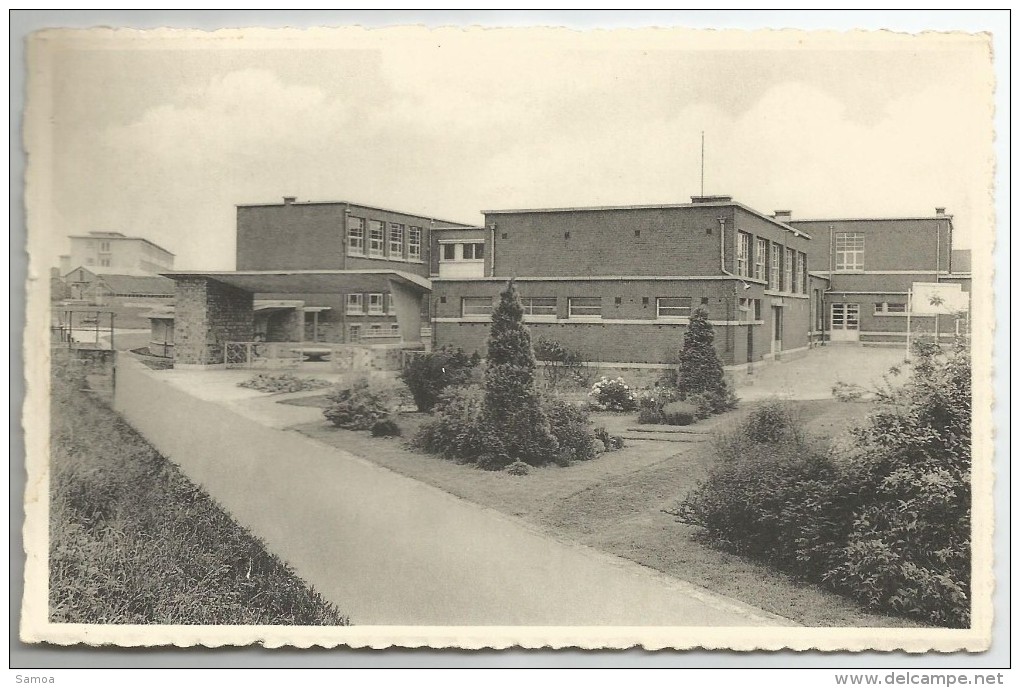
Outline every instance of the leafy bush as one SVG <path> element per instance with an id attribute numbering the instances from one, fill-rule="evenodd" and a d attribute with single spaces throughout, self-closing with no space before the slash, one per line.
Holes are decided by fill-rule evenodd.
<path id="1" fill-rule="evenodd" d="M 516 476 L 524 476 L 528 475 L 531 469 L 530 465 L 521 461 L 514 461 L 514 462 L 506 466 L 505 470 L 508 474 Z"/>
<path id="2" fill-rule="evenodd" d="M 268 393 L 287 393 L 327 388 L 331 386 L 330 382 L 314 378 L 301 378 L 288 373 L 278 374 L 271 374 L 261 373 L 245 381 L 238 383 L 238 386 Z"/>
<path id="3" fill-rule="evenodd" d="M 368 380 L 360 379 L 353 382 L 350 387 L 339 389 L 327 396 L 328 405 L 323 411 L 325 417 L 337 427 L 355 430 L 370 430 L 377 422 L 386 418 L 392 413 L 392 396 L 388 390 L 372 385 Z"/>
<path id="4" fill-rule="evenodd" d="M 677 374 L 677 385 L 685 398 L 695 394 L 705 395 L 706 400 L 701 401 L 700 405 L 711 409 L 713 413 L 719 413 L 736 407 L 737 399 L 724 374 L 720 360 L 714 346 L 714 334 L 706 309 L 698 308 L 692 314 L 683 338 L 683 347 L 680 352 Z"/>
<path id="5" fill-rule="evenodd" d="M 832 394 L 837 401 L 844 402 L 852 402 L 860 400 L 864 395 L 865 391 L 864 388 L 856 384 L 838 381 L 833 385 Z"/>
<path id="6" fill-rule="evenodd" d="M 401 436 L 402 432 L 398 424 L 392 418 L 385 418 L 374 423 L 371 428 L 371 435 L 374 437 L 396 437 Z"/>
<path id="7" fill-rule="evenodd" d="M 594 430 L 594 435 L 597 440 L 602 443 L 605 452 L 621 449 L 626 445 L 623 437 L 610 434 L 605 427 L 600 426 Z"/>
<path id="8" fill-rule="evenodd" d="M 684 426 L 693 424 L 699 419 L 699 411 L 697 407 L 690 403 L 685 401 L 679 401 L 670 403 L 664 406 L 661 412 L 662 422 L 669 425 Z"/>
<path id="9" fill-rule="evenodd" d="M 491 439 L 482 420 L 483 396 L 481 390 L 476 387 L 453 387 L 444 392 L 434 410 L 433 418 L 423 423 L 412 440 L 412 444 L 430 453 L 439 454 L 447 458 L 469 461 L 476 461 L 479 457 L 492 451 Z M 511 461 L 507 460 L 503 466 Z"/>
<path id="10" fill-rule="evenodd" d="M 599 408 L 611 411 L 629 411 L 635 409 L 637 405 L 637 399 L 633 392 L 622 377 L 610 379 L 604 376 L 592 386 L 589 396 L 594 404 Z"/>
<path id="11" fill-rule="evenodd" d="M 534 340 L 533 347 L 536 359 L 545 363 L 543 367 L 543 375 L 546 382 L 550 387 L 555 388 L 565 385 L 587 387 L 591 385 L 592 369 L 587 364 L 584 355 L 580 352 L 566 347 L 554 339 L 539 337 Z"/>
<path id="12" fill-rule="evenodd" d="M 444 390 L 451 386 L 464 385 L 471 382 L 480 360 L 477 352 L 469 356 L 460 348 L 455 350 L 444 348 L 411 359 L 402 371 L 400 377 L 407 386 L 419 411 L 427 412 L 432 410 Z"/>
<path id="13" fill-rule="evenodd" d="M 947 356 L 931 346 L 919 354 L 908 383 L 883 399 L 882 407 L 851 433 L 853 442 L 835 445 L 828 455 L 805 436 L 794 413 L 776 401 L 760 406 L 739 428 L 716 439 L 719 461 L 706 481 L 688 496 L 674 512 L 681 520 L 705 528 L 707 534 L 725 546 L 849 594 L 868 606 L 905 614 L 944 626 L 967 627 L 970 622 L 970 550 L 971 376 L 969 351 L 961 346 Z"/>
<path id="14" fill-rule="evenodd" d="M 639 412 L 637 422 L 640 424 L 661 424 L 664 422 L 661 410 L 656 407 L 642 407 Z"/>
<path id="15" fill-rule="evenodd" d="M 551 431 L 559 446 L 559 452 L 556 457 L 556 462 L 564 466 L 564 462 L 590 460 L 596 456 L 596 444 L 592 433 L 588 411 L 583 407 L 558 399 L 545 399 L 544 404 L 544 411 L 549 422 Z"/>

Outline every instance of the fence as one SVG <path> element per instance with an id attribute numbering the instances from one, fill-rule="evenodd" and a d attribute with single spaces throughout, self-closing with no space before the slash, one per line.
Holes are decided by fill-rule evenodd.
<path id="1" fill-rule="evenodd" d="M 299 367 L 304 357 L 298 343 L 284 342 L 229 342 L 224 345 L 224 364 L 226 368 L 249 368 L 282 369 L 295 368 Z"/>

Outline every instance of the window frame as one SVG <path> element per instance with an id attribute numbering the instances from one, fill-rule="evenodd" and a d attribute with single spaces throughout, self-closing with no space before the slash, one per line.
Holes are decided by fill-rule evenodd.
<path id="1" fill-rule="evenodd" d="M 761 237 L 756 237 L 755 245 L 753 278 L 766 282 L 767 279 L 767 266 L 768 240 Z"/>
<path id="2" fill-rule="evenodd" d="M 834 243 L 834 272 L 864 272 L 865 266 L 866 238 L 864 232 L 851 231 L 835 232 Z M 852 240 L 853 246 L 848 245 Z"/>
<path id="3" fill-rule="evenodd" d="M 558 315 L 558 298 L 554 296 L 522 296 L 521 300 L 525 318 L 535 320 L 555 320 Z M 536 306 L 535 301 L 552 301 L 551 305 L 547 303 Z M 535 312 L 536 308 L 546 309 L 546 312 Z M 551 311 L 547 310 L 551 308 Z"/>
<path id="4" fill-rule="evenodd" d="M 370 257 L 385 257 L 386 237 L 386 223 L 380 220 L 375 220 L 369 219 L 367 222 L 367 255 Z M 378 229 L 378 237 L 374 236 L 375 229 Z"/>
<path id="5" fill-rule="evenodd" d="M 347 249 L 349 255 L 365 255 L 365 218 L 354 216 L 348 216 L 347 221 Z"/>
<path id="6" fill-rule="evenodd" d="M 746 277 L 750 277 L 750 266 L 751 234 L 738 230 L 737 233 L 736 259 L 736 271 L 738 276 Z"/>
<path id="7" fill-rule="evenodd" d="M 385 308 L 385 293 L 373 292 L 375 293 L 367 293 L 366 306 L 367 306 L 366 311 L 369 316 L 377 316 L 386 315 Z"/>
<path id="8" fill-rule="evenodd" d="M 469 262 L 484 262 L 485 242 L 481 241 L 470 241 L 461 243 L 461 260 Z M 467 247 L 471 245 L 471 258 L 467 258 Z M 482 255 L 478 256 L 479 249 Z"/>
<path id="9" fill-rule="evenodd" d="M 364 315 L 364 294 L 360 293 L 347 293 L 345 300 L 345 315 Z M 356 304 L 356 310 L 354 307 Z"/>
<path id="10" fill-rule="evenodd" d="M 769 280 L 769 290 L 780 292 L 783 288 L 782 279 L 782 268 L 784 245 L 775 242 L 771 242 Z"/>
<path id="11" fill-rule="evenodd" d="M 575 297 L 568 297 L 568 319 L 575 320 L 602 320 L 602 298 L 593 296 L 577 296 Z M 593 309 L 595 306 L 589 305 L 575 304 L 575 301 L 584 301 L 582 300 L 594 301 L 598 301 L 598 313 L 575 313 L 575 308 L 582 308 Z"/>
<path id="12" fill-rule="evenodd" d="M 467 297 L 461 296 L 461 317 L 467 319 L 487 320 L 491 318 L 494 305 L 492 297 Z M 488 311 L 483 313 L 477 312 L 468 313 L 468 307 L 470 302 L 475 302 L 475 305 L 479 305 L 487 300 L 488 305 Z"/>
<path id="13" fill-rule="evenodd" d="M 420 262 L 422 259 L 422 240 L 423 236 L 422 227 L 418 226 L 408 226 L 407 239 L 407 260 Z"/>
<path id="14" fill-rule="evenodd" d="M 391 222 L 389 225 L 389 234 L 387 238 L 387 245 L 390 258 L 404 259 L 405 229 L 405 225 L 400 223 Z"/>
<path id="15" fill-rule="evenodd" d="M 689 320 L 690 316 L 693 311 L 693 298 L 681 296 L 668 296 L 664 297 L 656 297 L 656 319 L 673 321 L 682 320 Z M 671 300 L 686 301 L 687 305 L 668 306 L 661 303 L 666 300 Z M 664 313 L 664 309 L 671 311 L 682 311 L 679 313 Z M 686 314 L 681 313 L 686 309 Z"/>
<path id="16" fill-rule="evenodd" d="M 793 294 L 796 290 L 796 286 L 793 281 L 795 268 L 796 256 L 796 250 L 786 246 L 783 267 L 783 274 L 785 286 L 785 291 Z"/>
<path id="17" fill-rule="evenodd" d="M 795 258 L 794 273 L 795 287 L 794 292 L 800 294 L 807 294 L 807 255 L 803 252 L 797 250 Z"/>

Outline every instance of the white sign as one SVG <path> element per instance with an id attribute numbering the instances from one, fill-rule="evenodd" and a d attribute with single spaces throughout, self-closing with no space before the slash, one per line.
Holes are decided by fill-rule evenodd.
<path id="1" fill-rule="evenodd" d="M 963 291 L 960 284 L 950 283 L 913 283 L 911 306 L 911 313 L 918 314 L 933 315 L 938 314 L 953 315 L 968 310 L 969 304 L 969 294 Z"/>

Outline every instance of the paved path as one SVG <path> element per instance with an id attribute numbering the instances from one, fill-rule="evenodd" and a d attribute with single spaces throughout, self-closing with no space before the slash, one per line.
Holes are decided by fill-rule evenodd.
<path id="1" fill-rule="evenodd" d="M 350 614 L 354 624 L 465 625 L 624 625 L 713 626 L 787 625 L 791 623 L 735 600 L 724 598 L 620 558 L 550 538 L 519 522 L 311 439 L 243 417 L 206 391 L 201 399 L 168 383 L 175 371 L 151 372 L 133 361 L 126 361 L 118 373 L 117 408 L 160 450 L 209 491 L 239 522 L 252 530 L 320 592 Z"/>

